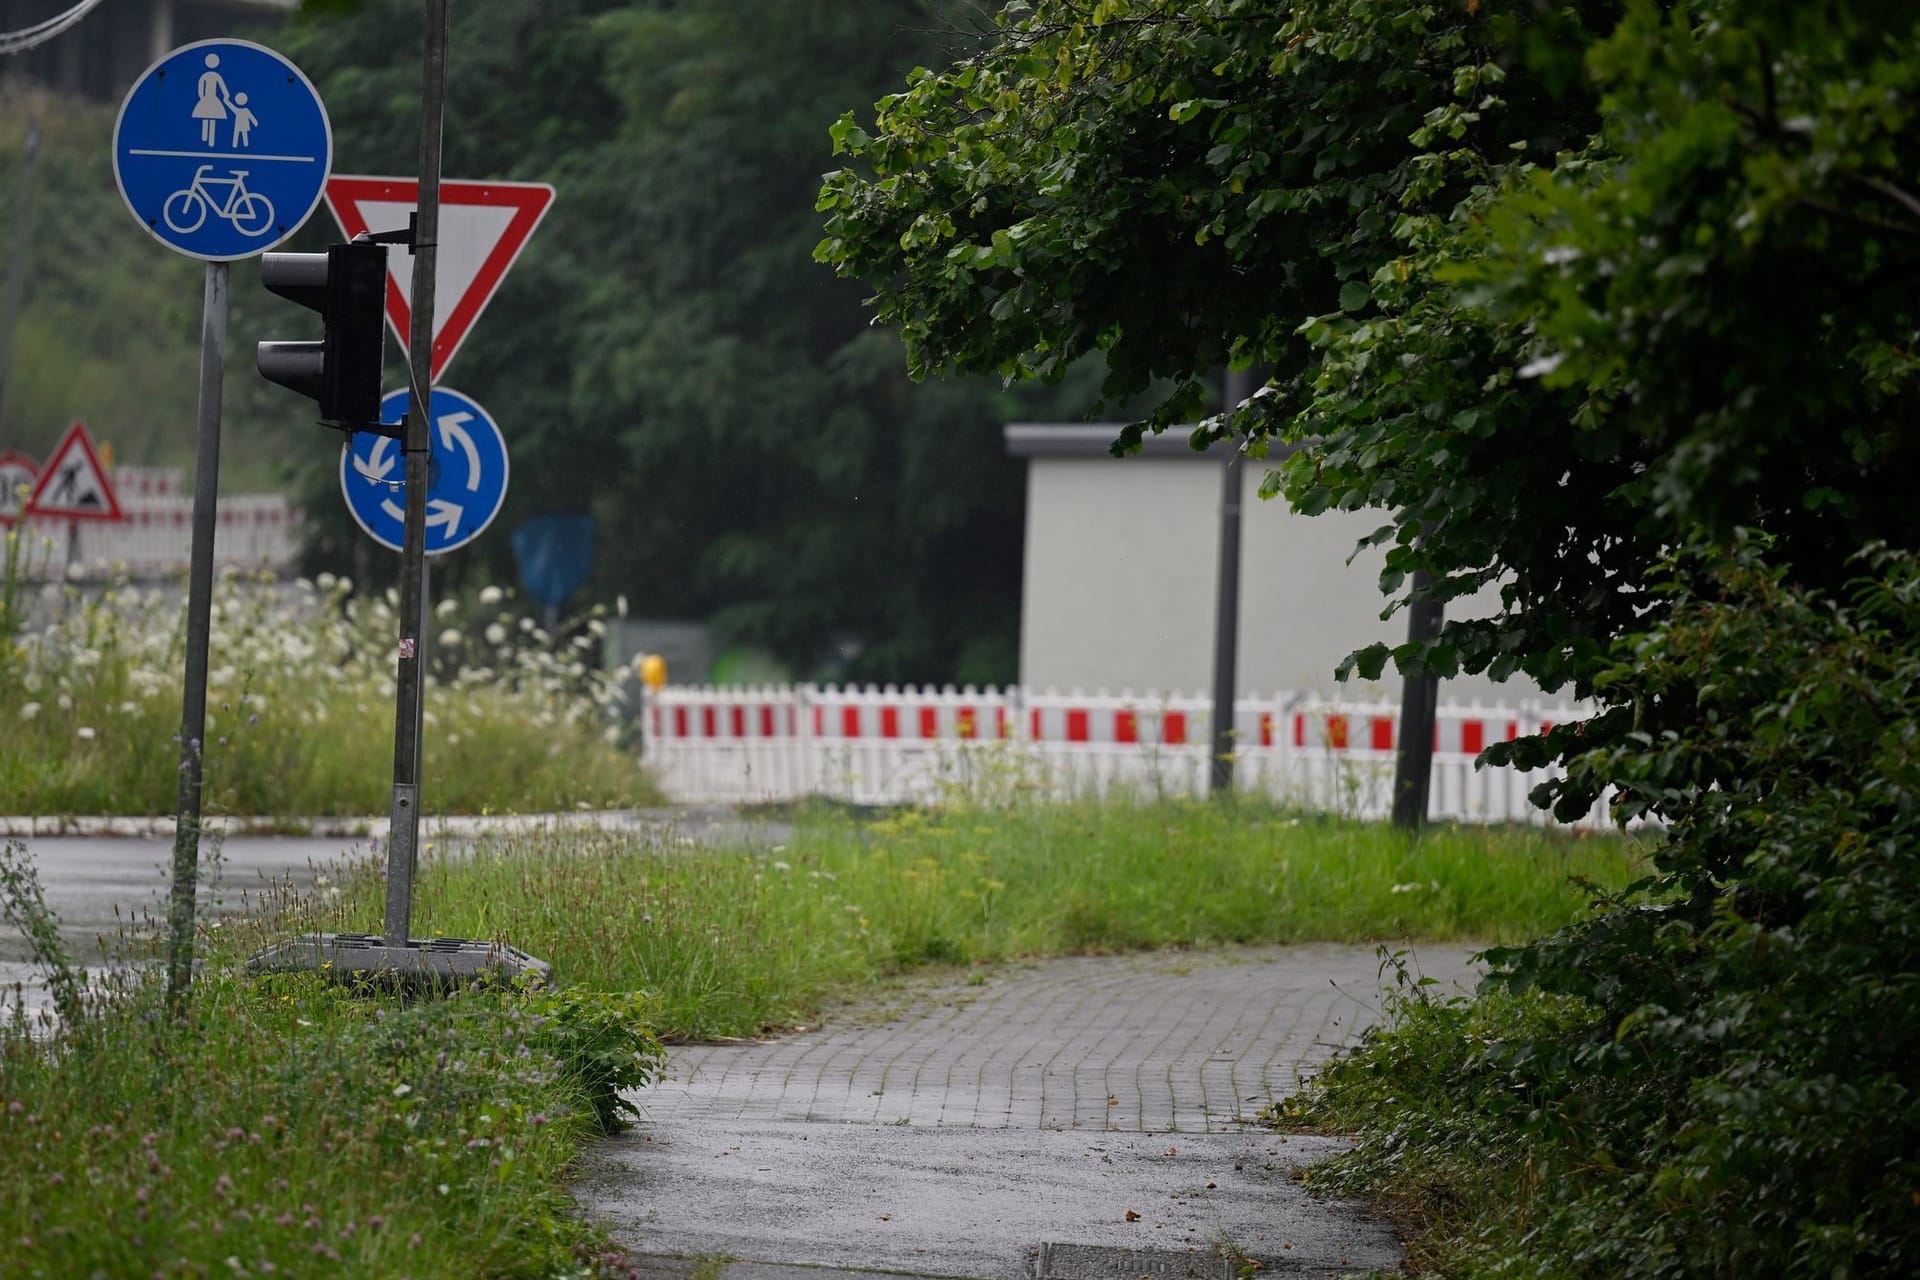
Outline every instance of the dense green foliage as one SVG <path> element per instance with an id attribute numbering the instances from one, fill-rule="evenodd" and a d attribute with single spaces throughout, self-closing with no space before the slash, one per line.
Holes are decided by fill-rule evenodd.
<path id="1" fill-rule="evenodd" d="M 551 212 L 447 377 L 491 409 L 509 438 L 514 478 L 499 537 L 472 554 L 500 579 L 511 571 L 505 531 L 543 511 L 590 512 L 597 521 L 600 596 L 625 593 L 640 616 L 713 618 L 724 642 L 756 641 L 807 675 L 842 637 L 864 647 L 849 673 L 863 678 L 1007 681 L 1016 673 L 1021 472 L 998 438 L 1013 403 L 982 380 L 914 386 L 902 372 L 897 338 L 868 324 L 859 289 L 812 262 L 814 187 L 830 160 L 827 127 L 845 101 L 874 96 L 916 60 L 939 56 L 952 35 L 942 6 L 911 0 L 734 0 L 705 4 L 514 1 L 454 7 L 445 173 L 553 182 L 559 192 Z M 417 5 L 388 0 L 297 24 L 283 43 L 327 95 L 343 172 L 410 173 L 414 167 L 419 70 Z M 334 456 L 318 442 L 302 464 L 302 487 L 329 522 L 313 554 L 336 565 L 359 536 L 336 512 Z"/>
<path id="2" fill-rule="evenodd" d="M 882 101 L 871 127 L 844 116 L 835 140 L 864 166 L 826 176 L 821 258 L 873 283 L 880 316 L 900 324 L 915 371 L 983 369 L 1046 378 L 1083 351 L 1106 352 L 1116 394 L 1162 378 L 1174 389 L 1115 446 L 1191 415 L 1200 378 L 1222 358 L 1271 371 L 1257 395 L 1192 433 L 1264 456 L 1277 441 L 1293 449 L 1266 485 L 1302 510 L 1380 509 L 1386 593 L 1447 598 L 1497 583 L 1503 608 L 1487 620 L 1452 619 L 1434 642 L 1355 654 L 1357 670 L 1523 672 L 1597 701 L 1599 715 L 1488 751 L 1490 762 L 1566 766 L 1535 798 L 1571 815 L 1614 787 L 1621 815 L 1667 823 L 1656 875 L 1564 933 L 1494 955 L 1496 983 L 1553 992 L 1551 1008 L 1498 1004 L 1431 1015 L 1341 1078 L 1381 1080 L 1368 1111 L 1404 1179 L 1426 1152 L 1460 1176 L 1497 1152 L 1523 1160 L 1505 1196 L 1545 1198 L 1549 1222 L 1494 1207 L 1488 1271 L 1588 1275 L 1910 1274 L 1914 1268 L 1916 941 L 1914 553 L 1920 278 L 1920 5 L 1739 0 L 1620 4 L 1037 0 L 1007 5 L 996 43 Z M 1442 1095 L 1469 1103 L 1452 1124 L 1435 1119 Z M 1139 267 L 1125 291 L 1101 282 Z"/>
<path id="3" fill-rule="evenodd" d="M 1439 1261 L 1467 1274 L 1909 1276 L 1920 1263 L 1920 1018 L 1920 878 L 1914 875 L 1920 812 L 1920 560 L 1873 557 L 1842 600 L 1789 588 L 1752 558 L 1719 574 L 1720 597 L 1688 602 L 1654 632 L 1621 645 L 1601 681 L 1647 706 L 1678 698 L 1695 704 L 1711 731 L 1642 740 L 1579 762 L 1621 783 L 1631 805 L 1657 807 L 1675 822 L 1650 881 L 1602 898 L 1594 918 L 1523 948 L 1492 952 L 1498 990 L 1471 1005 L 1406 1007 L 1397 1027 L 1286 1106 L 1280 1119 L 1364 1128 L 1360 1153 L 1328 1177 L 1335 1188 L 1393 1187 Z"/>
<path id="4" fill-rule="evenodd" d="M 1582 694 L 1605 644 L 1658 602 L 1647 577 L 1662 548 L 1740 524 L 1766 524 L 1795 572 L 1829 585 L 1864 537 L 1907 540 L 1913 525 L 1898 496 L 1912 467 L 1912 359 L 1892 336 L 1913 331 L 1914 196 L 1897 185 L 1912 163 L 1912 5 L 1704 5 L 1701 32 L 1651 6 L 1344 2 L 1279 6 L 1260 0 L 1045 0 L 1008 6 L 1000 42 L 881 101 L 872 129 L 845 115 L 835 141 L 862 166 L 828 174 L 819 203 L 829 216 L 818 256 L 875 285 L 878 316 L 899 323 L 915 372 L 979 369 L 1052 378 L 1085 352 L 1106 353 L 1109 393 L 1135 394 L 1159 379 L 1172 389 L 1115 447 L 1196 414 L 1204 378 L 1224 359 L 1273 369 L 1271 381 L 1239 412 L 1201 424 L 1195 444 L 1231 436 L 1256 457 L 1280 440 L 1298 448 L 1267 483 L 1301 510 L 1379 508 L 1389 549 L 1381 586 L 1403 598 L 1422 568 L 1443 600 L 1498 582 L 1506 608 L 1491 620 L 1451 620 L 1437 643 L 1398 652 L 1401 668 L 1526 673 Z M 1619 21 L 1588 75 L 1569 57 Z M 1362 673 L 1377 674 L 1385 648 L 1361 655 Z"/>

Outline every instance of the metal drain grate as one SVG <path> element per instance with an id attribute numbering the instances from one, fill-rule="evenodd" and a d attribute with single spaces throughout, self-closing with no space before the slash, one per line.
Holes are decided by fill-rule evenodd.
<path id="1" fill-rule="evenodd" d="M 1057 1243 L 1041 1244 L 1036 1263 L 1036 1280 L 1234 1280 L 1234 1273 L 1224 1257 L 1212 1251 L 1180 1251 L 1136 1250 L 1118 1247 Z"/>

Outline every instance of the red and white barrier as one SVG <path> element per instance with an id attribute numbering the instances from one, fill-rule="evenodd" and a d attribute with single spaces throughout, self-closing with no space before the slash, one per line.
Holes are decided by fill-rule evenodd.
<path id="1" fill-rule="evenodd" d="M 981 795 L 1106 793 L 1117 788 L 1158 795 L 1202 795 L 1207 787 L 1212 738 L 1210 698 L 1196 694 L 1060 693 L 1054 691 L 783 686 L 734 688 L 674 687 L 649 695 L 644 713 L 648 759 L 670 796 L 681 802 L 765 801 L 821 794 L 861 803 L 926 802 L 954 787 Z M 1233 762 L 1237 787 L 1310 807 L 1367 817 L 1390 811 L 1398 708 L 1383 704 L 1330 702 L 1286 693 L 1242 698 L 1235 707 Z M 1437 713 L 1430 814 L 1437 820 L 1541 822 L 1545 817 L 1526 800 L 1529 789 L 1548 775 L 1474 766 L 1475 757 L 1488 745 L 1533 733 L 1580 714 L 1574 707 L 1445 705 Z M 1598 806 L 1579 825 L 1602 825 L 1605 816 Z"/>

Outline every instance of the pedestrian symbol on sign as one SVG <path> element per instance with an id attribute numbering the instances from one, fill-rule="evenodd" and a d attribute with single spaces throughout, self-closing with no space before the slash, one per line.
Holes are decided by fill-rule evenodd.
<path id="1" fill-rule="evenodd" d="M 148 231 L 180 252 L 214 261 L 251 256 L 286 239 L 317 203 L 331 163 L 331 130 L 317 95 L 298 69 L 270 49 L 239 40 L 211 40 L 178 48 L 151 66 L 127 93 L 114 136 L 115 173 L 130 209 Z"/>

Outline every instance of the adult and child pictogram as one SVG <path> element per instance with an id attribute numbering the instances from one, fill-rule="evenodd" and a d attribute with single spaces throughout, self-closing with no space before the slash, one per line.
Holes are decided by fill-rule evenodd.
<path id="1" fill-rule="evenodd" d="M 184 46 L 154 64 L 126 96 L 115 134 L 115 170 L 128 205 L 148 231 L 182 253 L 215 261 L 251 256 L 283 241 L 310 214 L 320 197 L 331 163 L 331 129 L 318 95 L 297 68 L 272 50 L 240 40 L 215 40 Z"/>

